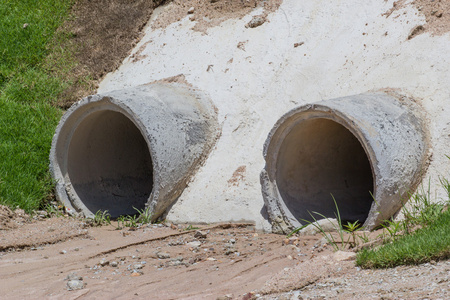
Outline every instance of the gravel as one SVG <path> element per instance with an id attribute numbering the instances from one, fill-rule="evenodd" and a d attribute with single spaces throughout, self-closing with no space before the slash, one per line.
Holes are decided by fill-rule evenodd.
<path id="1" fill-rule="evenodd" d="M 340 276 L 324 278 L 304 287 L 300 290 L 295 290 L 281 294 L 261 296 L 259 299 L 273 300 L 290 299 L 398 299 L 450 299 L 450 261 L 442 261 L 435 263 L 431 263 L 415 266 L 401 266 L 389 269 L 368 270 L 355 267 L 352 271 Z"/>

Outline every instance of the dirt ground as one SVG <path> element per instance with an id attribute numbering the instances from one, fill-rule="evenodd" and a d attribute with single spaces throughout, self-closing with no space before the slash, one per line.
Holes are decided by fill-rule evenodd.
<path id="1" fill-rule="evenodd" d="M 117 224 L 100 227 L 88 227 L 85 221 L 67 217 L 31 218 L 20 211 L 13 211 L 0 206 L 0 298 L 5 299 L 214 299 L 373 299 L 448 299 L 450 288 L 450 261 L 434 262 L 425 265 L 384 270 L 362 270 L 356 267 L 353 258 L 346 259 L 352 252 L 334 252 L 330 246 L 325 244 L 320 235 L 294 237 L 289 241 L 283 236 L 256 232 L 252 224 L 228 224 L 200 225 L 195 229 L 193 225 L 155 224 L 135 229 L 116 229 Z"/>

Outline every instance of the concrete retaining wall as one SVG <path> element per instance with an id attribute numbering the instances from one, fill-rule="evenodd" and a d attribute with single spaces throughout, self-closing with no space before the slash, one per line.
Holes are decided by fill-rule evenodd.
<path id="1" fill-rule="evenodd" d="M 217 118 L 221 132 L 220 138 L 208 157 L 168 212 L 165 218 L 177 222 L 189 222 L 254 221 L 258 228 L 272 230 L 261 193 L 260 172 L 264 167 L 263 146 L 268 134 L 280 118 L 291 110 L 329 99 L 343 99 L 347 96 L 382 90 L 394 90 L 409 103 L 422 107 L 421 121 L 429 127 L 430 155 L 429 166 L 424 177 L 431 182 L 430 190 L 437 200 L 445 195 L 439 184 L 439 176 L 448 176 L 450 169 L 448 159 L 450 139 L 450 51 L 449 34 L 434 36 L 427 32 L 408 39 L 414 27 L 425 24 L 425 17 L 411 4 L 385 15 L 393 6 L 393 1 L 308 1 L 284 0 L 279 9 L 269 14 L 263 24 L 254 28 L 246 26 L 253 17 L 262 13 L 263 8 L 257 8 L 243 18 L 230 19 L 202 32 L 192 30 L 197 22 L 191 21 L 188 15 L 164 28 L 152 29 L 151 25 L 158 17 L 156 13 L 136 47 L 118 70 L 106 76 L 99 88 L 99 94 L 133 87 L 182 74 L 188 83 L 207 94 L 218 110 Z M 348 143 L 355 142 L 347 134 Z M 377 166 L 368 158 L 369 166 Z M 355 153 L 363 158 L 363 151 Z M 170 9 L 170 5 L 157 10 Z M 361 169 L 362 174 L 369 173 Z"/>

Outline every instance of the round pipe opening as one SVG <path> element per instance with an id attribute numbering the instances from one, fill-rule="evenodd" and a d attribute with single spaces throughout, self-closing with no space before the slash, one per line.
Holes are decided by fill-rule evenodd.
<path id="1" fill-rule="evenodd" d="M 415 189 L 420 181 L 426 163 L 428 147 L 426 127 L 421 118 L 420 108 L 401 95 L 376 92 L 331 99 L 294 108 L 281 117 L 270 132 L 264 146 L 263 154 L 267 164 L 261 172 L 261 183 L 263 198 L 272 226 L 272 232 L 286 233 L 314 219 L 335 218 L 336 211 L 335 198 L 343 223 L 359 221 L 365 229 L 372 230 L 397 213 L 411 191 Z"/>
<path id="2" fill-rule="evenodd" d="M 217 110 L 208 97 L 201 92 L 179 83 L 153 83 L 86 97 L 75 104 L 64 114 L 56 129 L 50 152 L 50 170 L 55 181 L 55 192 L 57 199 L 63 203 L 67 211 L 72 214 L 80 214 L 91 217 L 99 210 L 108 210 L 112 217 L 123 215 L 137 214 L 137 210 L 148 209 L 153 221 L 163 215 L 177 200 L 201 164 L 206 159 L 218 136 Z"/>
<path id="3" fill-rule="evenodd" d="M 143 209 L 149 198 L 153 188 L 153 172 L 152 159 L 146 142 L 140 131 L 132 121 L 122 113 L 110 110 L 101 110 L 90 114 L 83 119 L 74 132 L 68 147 L 67 170 L 70 182 L 79 199 L 83 199 L 83 204 L 94 214 L 99 210 L 108 211 L 113 218 L 121 215 L 138 213 L 135 209 Z"/>
<path id="4" fill-rule="evenodd" d="M 332 120 L 324 118 L 314 118 L 300 122 L 293 127 L 282 142 L 276 161 L 276 180 L 280 194 L 285 206 L 296 219 L 303 223 L 304 219 L 311 222 L 315 219 L 322 219 L 322 215 L 328 218 L 336 218 L 337 214 L 333 198 L 335 198 L 342 221 L 346 224 L 346 221 L 364 223 L 369 213 L 373 201 L 372 197 L 374 185 L 373 175 L 370 163 L 365 151 L 358 139 L 344 126 Z"/>

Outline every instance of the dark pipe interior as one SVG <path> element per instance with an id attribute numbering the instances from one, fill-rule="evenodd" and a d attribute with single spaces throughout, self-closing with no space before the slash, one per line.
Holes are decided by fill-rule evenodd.
<path id="1" fill-rule="evenodd" d="M 103 110 L 91 114 L 84 119 L 76 129 L 70 142 L 68 153 L 68 174 L 73 187 L 84 204 L 91 212 L 95 213 L 99 210 L 108 210 L 112 217 L 117 217 L 121 215 L 137 213 L 134 208 L 143 209 L 152 191 L 153 185 L 153 172 L 152 161 L 148 147 L 140 131 L 131 120 L 121 113 L 109 110 Z"/>
<path id="2" fill-rule="evenodd" d="M 323 218 L 312 212 L 318 212 L 329 218 L 335 218 L 336 210 L 331 193 L 336 200 L 343 221 L 358 221 L 363 223 L 367 217 L 372 203 L 371 191 L 373 194 L 373 177 L 368 157 L 359 141 L 348 129 L 336 122 L 326 118 L 316 118 L 303 121 L 298 124 L 288 133 L 281 146 L 277 160 L 277 171 L 276 176 L 278 188 L 283 201 L 292 214 L 302 224 L 303 220 L 314 221 L 309 212 L 318 220 Z"/>

